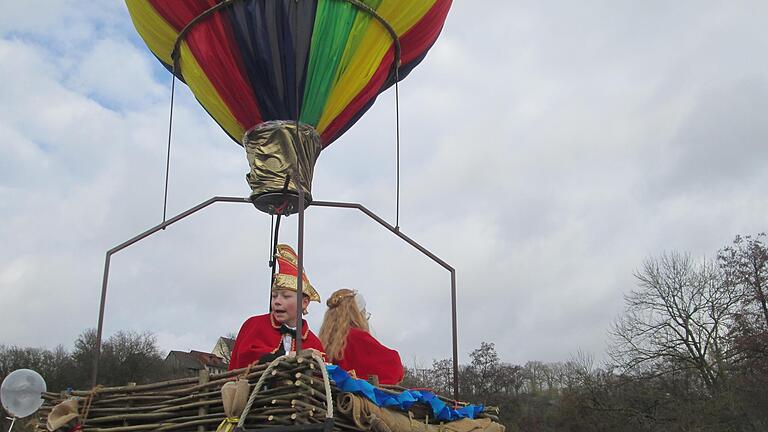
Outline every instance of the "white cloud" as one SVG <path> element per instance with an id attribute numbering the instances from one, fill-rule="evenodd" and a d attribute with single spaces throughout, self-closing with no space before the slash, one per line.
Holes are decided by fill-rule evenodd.
<path id="1" fill-rule="evenodd" d="M 122 41 L 106 39 L 97 41 L 90 50 L 84 53 L 75 71 L 69 79 L 69 85 L 82 93 L 111 106 L 119 106 L 124 109 L 138 108 L 169 99 L 169 93 L 165 86 L 158 83 L 153 79 L 152 72 L 154 59 L 147 56 L 145 49 L 141 50 L 132 44 Z"/>

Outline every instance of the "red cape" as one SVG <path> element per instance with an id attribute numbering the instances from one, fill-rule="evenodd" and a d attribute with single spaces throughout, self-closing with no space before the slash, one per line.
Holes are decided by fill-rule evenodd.
<path id="1" fill-rule="evenodd" d="M 276 352 L 282 343 L 282 336 L 279 330 L 281 324 L 273 319 L 271 314 L 254 316 L 245 321 L 238 334 L 233 347 L 228 370 L 243 368 L 254 362 L 258 362 L 263 355 Z M 302 348 L 313 348 L 325 352 L 322 344 L 315 334 L 310 331 L 306 321 L 302 320 L 303 324 L 302 331 Z"/>
<path id="2" fill-rule="evenodd" d="M 367 380 L 370 375 L 377 375 L 381 384 L 397 384 L 404 378 L 404 370 L 398 352 L 388 348 L 383 345 L 367 332 L 356 328 L 350 328 L 347 337 L 347 342 L 343 358 L 334 361 L 338 366 L 347 371 L 354 371 L 358 378 Z"/>

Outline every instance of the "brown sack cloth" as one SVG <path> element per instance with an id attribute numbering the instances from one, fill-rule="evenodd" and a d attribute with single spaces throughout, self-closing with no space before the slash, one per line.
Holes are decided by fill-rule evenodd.
<path id="1" fill-rule="evenodd" d="M 478 419 L 464 419 L 435 425 L 425 423 L 393 410 L 379 407 L 365 398 L 349 393 L 341 393 L 337 399 L 337 407 L 339 411 L 352 419 L 356 427 L 362 430 L 378 432 L 398 432 L 402 431 L 423 432 L 505 432 L 505 427 L 486 418 Z"/>
<path id="2" fill-rule="evenodd" d="M 223 403 L 225 415 L 230 418 L 235 417 L 240 417 L 248 400 L 250 387 L 247 380 L 244 379 L 240 379 L 236 381 L 231 381 L 224 384 L 221 389 Z"/>
<path id="3" fill-rule="evenodd" d="M 77 398 L 70 398 L 60 403 L 54 407 L 48 416 L 46 428 L 50 431 L 54 431 L 65 426 L 73 420 L 79 418 Z"/>

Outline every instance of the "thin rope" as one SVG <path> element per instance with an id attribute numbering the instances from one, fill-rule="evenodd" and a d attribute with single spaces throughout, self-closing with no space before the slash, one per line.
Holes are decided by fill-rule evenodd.
<path id="1" fill-rule="evenodd" d="M 273 369 L 278 366 L 280 361 L 287 359 L 290 355 L 286 354 L 279 357 L 272 361 L 267 367 L 257 381 L 248 400 L 238 423 L 238 427 L 241 428 L 244 426 L 245 420 L 261 388 L 268 377 L 270 376 Z"/>
<path id="2" fill-rule="evenodd" d="M 268 262 L 270 267 L 274 266 L 272 261 L 274 258 L 273 244 L 274 238 L 274 229 L 275 215 L 271 215 L 270 234 L 269 249 L 268 258 Z"/>
<path id="3" fill-rule="evenodd" d="M 249 374 L 250 374 L 252 367 L 258 363 L 254 361 L 254 362 L 249 363 L 244 372 L 240 377 L 239 379 L 247 379 Z"/>
<path id="4" fill-rule="evenodd" d="M 241 0 L 220 0 L 220 2 L 201 13 L 186 24 L 179 33 L 176 38 L 172 52 L 172 58 L 179 54 L 180 45 L 192 27 L 206 17 L 223 8 L 231 5 L 236 1 L 243 1 Z M 392 26 L 371 7 L 359 0 L 344 0 L 347 2 L 368 13 L 381 23 L 390 34 L 395 44 L 395 54 L 394 63 L 395 67 L 399 67 L 401 52 L 401 48 L 398 35 Z M 298 4 L 298 0 L 294 1 Z"/>
<path id="5" fill-rule="evenodd" d="M 209 15 L 224 7 L 231 5 L 236 0 L 222 0 L 222 1 L 204 11 L 187 23 L 177 36 L 170 56 L 175 59 L 180 56 L 180 48 L 181 42 L 185 39 L 186 35 L 191 29 L 196 24 Z M 176 71 L 180 70 L 175 68 Z"/>
<path id="6" fill-rule="evenodd" d="M 396 220 L 395 229 L 399 231 L 400 194 L 400 126 L 399 103 L 399 65 L 396 65 L 395 70 L 395 88 L 396 110 L 396 147 L 397 171 L 396 178 L 397 176 L 396 185 Z"/>
<path id="7" fill-rule="evenodd" d="M 240 417 L 238 424 L 238 428 L 242 428 L 253 404 L 264 382 L 271 373 L 272 370 L 278 365 L 281 360 L 288 358 L 287 354 L 277 358 L 270 363 L 264 371 L 257 381 L 247 402 Z"/>
<path id="8" fill-rule="evenodd" d="M 172 81 L 169 114 L 168 136 L 166 162 L 165 185 L 164 191 L 163 214 L 162 222 L 166 223 L 168 193 L 169 177 L 170 160 L 172 136 L 173 114 L 174 100 L 176 76 L 175 73 L 172 73 Z"/>
<path id="9" fill-rule="evenodd" d="M 371 7 L 359 0 L 344 0 L 349 3 L 366 12 L 372 16 L 382 24 L 389 33 L 395 45 L 395 54 L 393 62 L 393 69 L 399 69 L 401 57 L 401 45 L 397 33 L 391 25 Z"/>
<path id="10" fill-rule="evenodd" d="M 281 217 L 282 215 L 278 213 L 274 229 L 274 238 L 271 237 L 270 248 L 271 246 L 271 254 L 269 264 L 271 268 L 271 272 L 269 284 L 270 288 L 268 292 L 268 311 L 271 312 L 272 311 L 271 307 L 272 293 L 271 289 L 274 279 L 277 267 L 276 259 L 275 257 L 277 248 L 277 244 L 279 240 L 279 230 Z"/>
<path id="11" fill-rule="evenodd" d="M 333 403 L 332 392 L 330 384 L 330 380 L 324 361 L 320 358 L 312 354 L 312 357 L 320 367 L 321 373 L 323 377 L 324 385 L 326 393 L 327 408 L 326 413 L 326 418 L 333 418 Z"/>
<path id="12" fill-rule="evenodd" d="M 270 363 L 259 378 L 255 385 L 238 422 L 238 428 L 243 428 L 248 414 L 250 413 L 251 408 L 257 397 L 263 385 L 267 378 L 271 377 L 272 370 L 278 366 L 281 361 L 291 358 L 296 357 L 297 363 L 302 358 L 295 355 L 286 354 L 277 358 Z M 324 363 L 321 359 L 313 354 L 309 358 L 315 361 L 320 367 L 321 373 L 323 377 L 323 382 L 326 395 L 326 418 L 333 418 L 333 402 L 332 391 L 330 383 L 330 379 Z"/>
<path id="13" fill-rule="evenodd" d="M 274 260 L 274 248 L 273 244 L 274 240 L 274 228 L 275 216 L 271 214 L 270 235 L 268 259 L 268 265 L 271 269 L 270 284 L 270 288 L 271 286 L 275 271 L 274 268 L 275 264 L 273 260 Z M 271 312 L 271 289 L 269 292 L 268 307 L 268 311 Z"/>
<path id="14" fill-rule="evenodd" d="M 98 385 L 93 387 L 87 396 L 86 401 L 80 415 L 80 422 L 83 426 L 86 423 L 90 410 L 93 399 L 95 395 L 102 387 L 102 385 Z"/>

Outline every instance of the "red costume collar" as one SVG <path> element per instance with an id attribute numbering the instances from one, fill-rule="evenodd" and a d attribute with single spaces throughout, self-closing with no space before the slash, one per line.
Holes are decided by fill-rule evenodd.
<path id="1" fill-rule="evenodd" d="M 275 319 L 273 313 L 270 313 L 269 315 L 271 326 L 272 324 L 273 329 L 278 330 L 279 330 L 282 324 L 283 323 L 281 323 Z M 305 340 L 307 337 L 309 332 L 309 328 L 305 320 L 302 319 L 303 332 L 302 333 L 302 340 Z"/>

